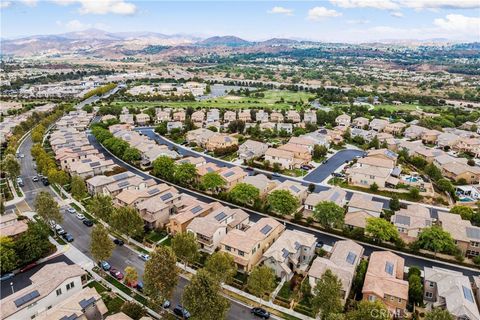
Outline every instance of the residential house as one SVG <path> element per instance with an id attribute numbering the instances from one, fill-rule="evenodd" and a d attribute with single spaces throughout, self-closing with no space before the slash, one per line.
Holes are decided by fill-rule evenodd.
<path id="1" fill-rule="evenodd" d="M 136 204 L 136 207 L 145 224 L 145 227 L 149 229 L 158 229 L 163 228 L 168 224 L 170 216 L 176 213 L 180 206 L 182 195 L 176 188 L 170 186 L 167 188 L 163 188 L 154 196 Z"/>
<path id="2" fill-rule="evenodd" d="M 120 122 L 123 123 L 131 125 L 133 125 L 135 124 L 134 120 L 134 116 L 131 114 L 120 114 L 119 119 Z"/>
<path id="3" fill-rule="evenodd" d="M 247 174 L 241 167 L 237 166 L 234 166 L 230 168 L 227 167 L 223 168 L 219 171 L 220 176 L 222 177 L 225 182 L 225 187 L 224 185 L 225 190 L 229 191 L 237 184 L 243 181 L 244 177 L 248 175 Z"/>
<path id="4" fill-rule="evenodd" d="M 260 123 L 259 126 L 260 130 L 264 131 L 267 130 L 274 131 L 277 125 L 277 124 L 270 122 L 262 122 L 264 123 Z M 251 124 L 252 126 L 255 124 Z"/>
<path id="5" fill-rule="evenodd" d="M 63 147 L 65 148 L 58 148 L 55 152 L 55 160 L 59 163 L 61 168 L 65 171 L 69 171 L 70 164 L 77 162 L 83 159 L 86 159 L 92 156 L 95 156 L 100 159 L 104 159 L 103 155 L 99 153 L 99 151 L 90 145 L 86 145 L 81 147 L 71 148 Z"/>
<path id="6" fill-rule="evenodd" d="M 247 226 L 249 222 L 249 215 L 244 211 L 240 209 L 233 209 L 228 207 L 220 206 L 205 216 L 194 218 L 187 227 L 187 232 L 193 233 L 202 251 L 212 254 L 219 246 L 221 241 L 226 235 L 226 234 L 232 230 L 237 229 L 241 230 Z"/>
<path id="7" fill-rule="evenodd" d="M 435 157 L 433 161 L 433 164 L 439 168 L 440 168 L 447 164 L 448 163 L 457 163 L 467 165 L 468 159 L 464 158 L 462 158 L 454 157 L 448 154 L 445 153 Z"/>
<path id="8" fill-rule="evenodd" d="M 272 112 L 270 115 L 270 121 L 275 123 L 282 122 L 284 121 L 284 117 L 282 113 L 280 112 Z"/>
<path id="9" fill-rule="evenodd" d="M 346 203 L 346 191 L 337 187 L 333 187 L 318 193 L 309 193 L 305 201 L 304 210 L 304 214 L 310 215 L 314 210 L 316 205 L 324 201 L 332 202 L 336 204 L 341 207 L 344 207 Z"/>
<path id="10" fill-rule="evenodd" d="M 242 145 L 241 144 L 238 150 L 239 159 L 244 160 L 248 160 L 261 157 L 265 154 L 269 146 L 265 143 L 249 139 L 249 140 L 245 141 Z"/>
<path id="11" fill-rule="evenodd" d="M 407 281 L 403 280 L 404 272 L 404 259 L 397 255 L 389 251 L 375 251 L 371 254 L 363 286 L 362 292 L 364 300 L 373 301 L 379 300 L 384 304 L 391 313 L 401 317 L 405 313 L 408 299 L 408 293 L 409 285 Z"/>
<path id="12" fill-rule="evenodd" d="M 292 169 L 295 167 L 299 167 L 299 165 L 296 161 L 292 152 L 274 148 L 268 148 L 265 154 L 265 161 L 267 161 L 271 164 L 269 165 L 272 166 L 276 163 L 280 166 L 281 169 Z"/>
<path id="13" fill-rule="evenodd" d="M 197 168 L 206 164 L 207 163 L 204 157 L 197 157 L 189 156 L 184 158 L 183 158 L 176 161 L 175 163 L 178 165 L 186 163 L 188 163 L 192 164 Z"/>
<path id="14" fill-rule="evenodd" d="M 102 190 L 103 194 L 109 196 L 113 198 L 124 190 L 143 190 L 156 185 L 155 179 L 145 179 L 137 175 L 132 176 L 116 180 L 110 183 L 103 186 Z M 122 177 L 123 173 L 117 177 Z"/>
<path id="15" fill-rule="evenodd" d="M 252 121 L 251 116 L 250 110 L 243 110 L 238 113 L 238 118 L 239 120 L 247 123 Z"/>
<path id="16" fill-rule="evenodd" d="M 351 118 L 350 116 L 346 114 L 344 114 L 337 116 L 337 118 L 335 119 L 335 123 L 338 125 L 336 126 L 349 127 L 351 123 Z"/>
<path id="17" fill-rule="evenodd" d="M 461 139 L 461 137 L 457 135 L 452 133 L 445 132 L 438 135 L 436 143 L 438 147 L 443 148 L 448 148 L 444 150 L 453 148 Z"/>
<path id="18" fill-rule="evenodd" d="M 405 123 L 399 122 L 393 122 L 395 123 L 390 123 L 386 125 L 383 131 L 387 133 L 389 133 L 393 135 L 398 136 L 402 134 L 407 125 Z"/>
<path id="19" fill-rule="evenodd" d="M 202 177 L 208 173 L 217 172 L 217 173 L 221 171 L 223 168 L 219 166 L 212 162 L 206 162 L 206 163 L 197 167 L 197 174 L 200 179 Z"/>
<path id="20" fill-rule="evenodd" d="M 205 114 L 203 111 L 199 110 L 192 113 L 191 118 L 192 122 L 197 126 L 201 127 L 205 118 Z"/>
<path id="21" fill-rule="evenodd" d="M 285 180 L 282 182 L 275 188 L 270 192 L 273 192 L 279 190 L 285 190 L 291 193 L 299 202 L 299 204 L 303 204 L 308 194 L 308 188 L 301 184 L 301 183 L 291 180 Z"/>
<path id="22" fill-rule="evenodd" d="M 393 165 L 397 165 L 396 164 L 398 158 L 398 154 L 388 149 L 384 148 L 385 149 L 379 149 L 369 150 L 367 153 L 367 158 L 375 158 L 388 160 L 393 161 Z M 391 167 L 389 164 L 387 167 Z"/>
<path id="23" fill-rule="evenodd" d="M 170 190 L 170 186 L 164 183 L 152 186 L 145 189 L 140 190 L 134 189 L 126 189 L 122 191 L 116 195 L 113 201 L 115 206 L 137 206 L 137 204 L 155 196 L 162 193 L 167 190 Z"/>
<path id="24" fill-rule="evenodd" d="M 338 130 L 331 130 L 327 129 L 326 131 L 328 136 L 329 141 L 335 145 L 338 145 L 343 143 L 344 141 L 344 137 L 343 139 L 344 133 L 345 132 Z M 336 129 L 342 128 L 342 127 L 337 126 Z M 348 127 L 343 127 L 343 128 L 347 128 Z"/>
<path id="25" fill-rule="evenodd" d="M 421 135 L 421 140 L 422 140 L 424 144 L 436 144 L 438 137 L 443 133 L 437 130 L 425 130 Z"/>
<path id="26" fill-rule="evenodd" d="M 173 113 L 173 119 L 174 121 L 185 122 L 186 118 L 186 114 L 185 111 L 181 110 L 183 111 L 178 111 Z"/>
<path id="27" fill-rule="evenodd" d="M 375 217 L 378 218 L 382 213 L 383 207 L 383 203 L 378 201 L 373 201 L 373 196 L 364 194 L 354 193 L 351 198 L 348 204 L 347 212 L 345 216 L 344 223 L 347 226 L 351 228 L 358 228 L 365 229 L 367 220 L 369 218 Z"/>
<path id="28" fill-rule="evenodd" d="M 312 160 L 312 156 L 308 147 L 296 144 L 292 144 L 288 143 L 284 145 L 281 145 L 278 149 L 286 151 L 291 152 L 294 154 L 294 158 L 298 160 L 302 164 L 307 164 Z"/>
<path id="29" fill-rule="evenodd" d="M 368 119 L 364 117 L 358 117 L 354 119 L 353 119 L 352 123 L 352 127 L 354 128 L 363 129 L 367 127 L 368 127 L 369 123 L 369 119 Z"/>
<path id="30" fill-rule="evenodd" d="M 331 140 L 329 136 L 327 131 L 325 129 L 322 129 L 312 132 L 299 136 L 299 138 L 301 138 L 311 140 L 316 144 L 325 146 L 325 147 L 329 148 Z"/>
<path id="31" fill-rule="evenodd" d="M 468 138 L 466 139 L 460 139 L 456 145 L 455 145 L 454 149 L 459 151 L 462 152 L 470 153 L 472 155 L 477 158 L 480 157 L 480 139 L 478 138 Z"/>
<path id="32" fill-rule="evenodd" d="M 284 131 L 288 134 L 292 134 L 293 130 L 293 127 L 292 123 L 277 123 L 276 126 L 277 131 L 280 132 L 283 130 Z"/>
<path id="33" fill-rule="evenodd" d="M 269 114 L 263 110 L 258 110 L 256 113 L 255 118 L 256 116 L 256 121 L 259 122 L 263 123 L 264 122 L 269 122 Z"/>
<path id="34" fill-rule="evenodd" d="M 344 304 L 349 295 L 357 267 L 361 260 L 365 249 L 362 246 L 351 240 L 340 240 L 335 243 L 329 256 L 327 257 L 317 257 L 313 262 L 308 273 L 308 280 L 313 291 L 318 281 L 328 269 L 342 282 L 341 299 Z"/>
<path id="35" fill-rule="evenodd" d="M 391 185 L 395 186 L 400 181 L 391 175 L 394 173 L 395 163 L 393 160 L 374 157 L 366 157 L 364 158 L 360 158 L 355 165 L 346 170 L 347 180 L 350 184 L 364 187 L 368 187 L 375 184 L 380 187 L 385 187 Z"/>
<path id="36" fill-rule="evenodd" d="M 171 113 L 171 111 L 169 110 L 156 109 L 156 122 L 168 122 L 172 120 Z"/>
<path id="37" fill-rule="evenodd" d="M 142 126 L 147 125 L 150 121 L 150 116 L 148 114 L 142 113 L 140 113 L 135 116 L 135 117 L 137 125 Z"/>
<path id="38" fill-rule="evenodd" d="M 389 123 L 387 120 L 381 119 L 374 119 L 370 122 L 369 127 L 370 129 L 377 132 L 382 132 L 384 129 Z"/>
<path id="39" fill-rule="evenodd" d="M 207 111 L 206 123 L 209 124 L 216 123 L 214 122 L 219 122 L 220 118 L 220 113 L 218 109 L 214 108 Z"/>
<path id="40" fill-rule="evenodd" d="M 480 167 L 476 166 L 471 166 L 460 163 L 455 162 L 447 163 L 441 167 L 441 171 L 444 176 L 457 182 L 464 178 L 467 184 L 475 184 L 479 183 L 480 179 Z"/>
<path id="41" fill-rule="evenodd" d="M 29 278 L 30 284 L 2 299 L 2 306 L 0 310 L 1 319 L 31 319 L 35 318 L 37 314 L 41 313 L 53 307 L 81 291 L 86 281 L 86 273 L 79 265 L 68 265 L 64 262 L 46 264 Z"/>
<path id="42" fill-rule="evenodd" d="M 293 277 L 294 273 L 301 274 L 306 274 L 308 268 L 312 259 L 316 256 L 315 251 L 317 240 L 313 234 L 304 232 L 297 230 L 285 230 L 280 236 L 266 251 L 263 255 L 262 260 L 264 264 L 274 270 L 276 277 L 284 279 L 287 281 Z"/>
<path id="43" fill-rule="evenodd" d="M 438 221 L 443 230 L 447 231 L 452 237 L 454 239 L 458 249 L 462 251 L 467 257 L 474 257 L 480 255 L 480 227 L 472 226 L 471 222 L 467 220 L 463 220 L 460 215 L 442 211 L 438 211 Z"/>
<path id="44" fill-rule="evenodd" d="M 423 127 L 416 125 L 410 125 L 409 127 L 405 129 L 404 133 L 404 137 L 410 140 L 416 140 L 420 138 L 421 138 L 422 135 L 427 129 Z"/>
<path id="45" fill-rule="evenodd" d="M 175 129 L 183 130 L 183 123 L 179 121 L 170 121 L 168 122 L 167 123 L 167 131 L 170 132 Z"/>
<path id="46" fill-rule="evenodd" d="M 101 122 L 106 123 L 112 120 L 116 120 L 117 118 L 117 117 L 113 115 L 108 114 L 101 117 Z"/>
<path id="47" fill-rule="evenodd" d="M 216 133 L 210 130 L 202 128 L 197 129 L 193 130 L 187 132 L 186 137 L 186 141 L 190 144 L 195 144 L 201 146 L 205 146 L 209 138 L 216 134 Z"/>
<path id="48" fill-rule="evenodd" d="M 263 254 L 279 237 L 285 229 L 284 225 L 272 218 L 266 217 L 267 218 L 262 218 L 246 230 L 233 229 L 221 240 L 221 251 L 226 252 L 234 257 L 234 260 L 240 272 L 250 272 L 255 265 L 261 260 Z"/>
<path id="49" fill-rule="evenodd" d="M 205 203 L 200 201 L 192 197 L 186 197 L 182 199 L 182 203 L 179 204 L 181 208 L 176 214 L 170 216 L 169 221 L 167 228 L 172 235 L 179 233 L 183 233 L 187 232 L 187 228 L 194 218 L 202 217 L 207 215 L 218 208 L 223 207 L 219 202 Z"/>
<path id="50" fill-rule="evenodd" d="M 23 220 L 18 220 L 18 217 L 16 213 L 12 212 L 13 213 L 7 213 L 0 215 L 0 233 L 2 236 L 15 238 L 22 234 L 28 230 L 28 224 Z"/>
<path id="51" fill-rule="evenodd" d="M 258 189 L 260 193 L 260 196 L 263 197 L 278 185 L 278 184 L 277 180 L 273 180 L 268 178 L 266 175 L 262 174 L 259 174 L 255 175 L 248 175 L 244 177 L 243 182 L 251 185 Z"/>
<path id="52" fill-rule="evenodd" d="M 293 110 L 289 110 L 287 113 L 287 120 L 292 121 L 294 123 L 299 123 L 301 120 L 300 114 L 297 111 Z"/>
<path id="53" fill-rule="evenodd" d="M 424 228 L 432 226 L 434 224 L 434 220 L 431 216 L 430 211 L 427 207 L 417 204 L 410 204 L 406 209 L 402 208 L 394 214 L 391 218 L 391 222 L 394 224 L 403 240 L 407 242 L 412 242 L 416 240 L 419 234 Z"/>
<path id="54" fill-rule="evenodd" d="M 79 176 L 84 179 L 100 174 L 103 174 L 109 171 L 112 171 L 115 166 L 113 160 L 106 160 L 99 158 L 95 156 L 91 156 L 87 158 L 74 163 L 70 164 L 69 172 L 72 176 L 75 175 Z"/>
<path id="55" fill-rule="evenodd" d="M 224 116 L 224 122 L 229 123 L 227 122 L 235 121 L 236 119 L 236 112 L 234 111 L 227 110 L 229 111 L 225 111 Z"/>
<path id="56" fill-rule="evenodd" d="M 433 163 L 434 159 L 442 155 L 445 155 L 445 152 L 442 150 L 420 146 L 416 148 L 415 149 L 412 155 L 415 156 L 422 158 L 428 162 L 429 163 Z"/>
<path id="57" fill-rule="evenodd" d="M 307 111 L 304 113 L 304 117 L 303 122 L 307 124 L 307 123 L 316 124 L 317 122 L 317 115 L 315 111 Z"/>
<path id="58" fill-rule="evenodd" d="M 119 182 L 125 179 L 135 176 L 134 172 L 128 171 L 121 173 L 112 176 L 98 175 L 86 180 L 86 184 L 88 192 L 92 196 L 99 193 L 103 193 L 103 188 L 109 184 L 116 182 Z"/>
<path id="59" fill-rule="evenodd" d="M 305 147 L 307 148 L 309 153 L 312 153 L 314 149 L 315 143 L 316 145 L 315 141 L 309 138 L 297 137 L 291 137 L 288 142 L 289 145 L 295 145 L 301 147 Z"/>
<path id="60" fill-rule="evenodd" d="M 432 307 L 446 309 L 455 319 L 462 320 L 469 320 L 480 319 L 480 314 L 475 299 L 469 277 L 464 275 L 460 272 L 436 267 L 424 267 L 424 300 L 431 304 Z"/>
<path id="61" fill-rule="evenodd" d="M 377 132 L 372 130 L 367 130 L 355 128 L 352 128 L 350 132 L 352 138 L 359 136 L 360 137 L 364 139 L 364 141 L 369 142 L 377 135 Z"/>
<path id="62" fill-rule="evenodd" d="M 210 151 L 214 151 L 220 149 L 230 148 L 233 147 L 238 146 L 238 139 L 230 135 L 229 135 L 222 133 L 215 133 L 209 137 L 206 142 L 205 147 L 206 149 Z"/>

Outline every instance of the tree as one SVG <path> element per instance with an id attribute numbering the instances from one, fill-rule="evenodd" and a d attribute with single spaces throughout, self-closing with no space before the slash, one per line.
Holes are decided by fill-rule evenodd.
<path id="1" fill-rule="evenodd" d="M 35 203 L 35 209 L 37 213 L 45 222 L 49 222 L 52 220 L 58 223 L 63 222 L 63 217 L 61 213 L 58 205 L 56 201 L 55 201 L 50 193 L 42 191 L 36 196 Z"/>
<path id="2" fill-rule="evenodd" d="M 420 276 L 416 274 L 412 274 L 408 276 L 409 287 L 408 294 L 409 298 L 409 302 L 415 305 L 419 305 L 424 302 L 423 301 L 423 288 L 422 281 Z"/>
<path id="3" fill-rule="evenodd" d="M 360 296 L 356 299 L 361 298 L 362 292 L 362 288 L 364 283 L 364 279 L 367 271 L 368 265 L 368 261 L 366 260 L 361 260 L 358 266 L 357 265 L 355 276 L 352 283 L 352 290 L 356 293 L 354 294 Z"/>
<path id="4" fill-rule="evenodd" d="M 357 304 L 356 309 L 351 311 L 346 314 L 346 319 L 349 320 L 391 320 L 390 314 L 388 310 L 382 302 L 378 301 L 372 302 L 364 300 Z"/>
<path id="5" fill-rule="evenodd" d="M 191 264 L 197 261 L 199 257 L 198 245 L 194 234 L 190 232 L 184 233 L 178 233 L 173 237 L 172 242 L 172 249 L 175 254 L 178 258 L 184 262 L 185 266 L 189 263 Z"/>
<path id="6" fill-rule="evenodd" d="M 375 182 L 374 182 L 370 185 L 369 189 L 374 192 L 378 191 L 379 187 L 377 183 Z"/>
<path id="7" fill-rule="evenodd" d="M 12 179 L 13 179 L 20 175 L 20 165 L 14 155 L 10 154 L 7 154 L 2 162 L 2 166 L 3 170 L 7 173 L 11 180 Z"/>
<path id="8" fill-rule="evenodd" d="M 332 314 L 340 313 L 343 309 L 342 302 L 342 284 L 336 275 L 332 273 L 331 269 L 327 269 L 325 273 L 317 281 L 316 285 L 314 289 L 313 308 L 314 312 L 317 313 L 320 311 L 322 320 L 326 320 Z"/>
<path id="9" fill-rule="evenodd" d="M 457 214 L 459 214 L 463 220 L 468 220 L 468 221 L 472 220 L 472 218 L 474 214 L 474 210 L 467 206 L 457 205 L 453 207 L 452 207 L 450 211 L 450 213 Z"/>
<path id="10" fill-rule="evenodd" d="M 88 193 L 84 179 L 79 176 L 76 175 L 72 177 L 71 184 L 71 193 L 74 198 L 78 200 L 80 200 L 86 197 Z"/>
<path id="11" fill-rule="evenodd" d="M 432 163 L 427 165 L 426 165 L 424 169 L 425 173 L 434 181 L 437 181 L 442 178 L 442 174 L 439 168 Z"/>
<path id="12" fill-rule="evenodd" d="M 233 256 L 225 252 L 218 251 L 209 256 L 206 261 L 204 269 L 208 272 L 220 282 L 223 283 L 230 283 L 237 272 L 237 268 Z"/>
<path id="13" fill-rule="evenodd" d="M 130 266 L 127 266 L 124 271 L 125 271 L 125 281 L 128 285 L 132 285 L 136 283 L 138 279 L 138 275 L 137 271 L 134 267 Z"/>
<path id="14" fill-rule="evenodd" d="M 399 238 L 399 234 L 397 230 L 394 225 L 384 219 L 380 218 L 373 217 L 367 219 L 366 227 L 365 229 L 366 233 L 370 234 L 374 238 L 383 241 L 391 242 L 395 241 Z"/>
<path id="15" fill-rule="evenodd" d="M 20 265 L 24 265 L 30 263 L 39 259 L 52 252 L 52 247 L 55 247 L 49 241 L 49 230 L 46 224 L 42 222 L 28 222 L 28 230 L 24 233 L 15 241 L 16 251 L 18 256 Z"/>
<path id="16" fill-rule="evenodd" d="M 221 293 L 221 287 L 218 281 L 209 273 L 204 270 L 199 270 L 192 278 L 189 284 L 185 288 L 183 296 L 183 302 L 185 306 L 189 311 L 191 313 L 192 319 L 204 320 L 226 319 L 226 314 L 230 306 L 229 302 Z"/>
<path id="17" fill-rule="evenodd" d="M 101 219 L 106 222 L 110 221 L 110 219 L 114 211 L 114 207 L 113 207 L 111 198 L 108 196 L 97 193 L 93 198 L 89 206 L 89 211 L 96 217 Z"/>
<path id="18" fill-rule="evenodd" d="M 472 159 L 468 159 L 467 164 L 470 166 L 475 166 L 475 160 Z"/>
<path id="19" fill-rule="evenodd" d="M 454 320 L 455 318 L 448 310 L 439 308 L 435 308 L 431 311 L 426 313 L 425 318 L 425 320 Z"/>
<path id="20" fill-rule="evenodd" d="M 327 146 L 315 144 L 317 145 L 314 145 L 313 154 L 313 159 L 318 161 L 327 155 L 328 150 Z"/>
<path id="21" fill-rule="evenodd" d="M 110 223 L 114 229 L 115 229 L 119 232 L 127 235 L 129 240 L 131 236 L 134 237 L 143 235 L 144 231 L 144 221 L 140 216 L 135 208 L 128 206 L 116 208 L 111 216 Z"/>
<path id="22" fill-rule="evenodd" d="M 263 266 L 255 266 L 249 276 L 247 282 L 247 287 L 249 292 L 258 297 L 263 298 L 264 294 L 269 293 L 275 288 L 275 275 L 272 269 L 265 265 Z"/>
<path id="23" fill-rule="evenodd" d="M 218 173 L 214 172 L 210 172 L 206 174 L 201 178 L 201 184 L 204 189 L 210 191 L 214 193 L 218 193 L 218 192 L 222 187 L 226 185 L 225 181 Z"/>
<path id="24" fill-rule="evenodd" d="M 410 189 L 408 195 L 409 193 L 409 195 L 411 199 L 416 201 L 420 199 L 421 198 L 420 191 L 417 187 L 414 187 Z"/>
<path id="25" fill-rule="evenodd" d="M 176 166 L 175 169 L 175 179 L 179 184 L 188 186 L 193 184 L 194 181 L 197 176 L 197 169 L 195 165 L 190 163 L 180 163 L 182 164 Z"/>
<path id="26" fill-rule="evenodd" d="M 270 207 L 270 211 L 277 213 L 281 215 L 291 215 L 296 211 L 299 206 L 299 202 L 297 198 L 292 195 L 289 191 L 285 190 L 276 190 L 272 192 L 267 196 L 267 203 Z"/>
<path id="27" fill-rule="evenodd" d="M 258 198 L 259 200 L 260 193 L 258 189 L 254 186 L 250 184 L 244 183 L 237 183 L 232 189 L 229 193 L 230 198 L 235 202 L 244 205 L 253 205 Z"/>
<path id="28" fill-rule="evenodd" d="M 101 223 L 97 223 L 92 229 L 90 246 L 90 250 L 93 258 L 97 262 L 106 260 L 110 258 L 112 254 L 114 247 L 113 241 L 109 237 L 108 231 Z"/>
<path id="29" fill-rule="evenodd" d="M 436 182 L 437 186 L 441 191 L 445 191 L 451 193 L 451 194 L 454 193 L 455 189 L 454 190 L 453 184 L 447 179 L 443 178 L 441 179 L 440 179 Z"/>
<path id="30" fill-rule="evenodd" d="M 155 132 L 159 134 L 160 135 L 166 135 L 168 132 L 168 125 L 167 127 L 168 122 L 167 121 L 163 121 L 155 128 Z"/>
<path id="31" fill-rule="evenodd" d="M 440 226 L 433 226 L 425 228 L 421 231 L 415 244 L 417 246 L 423 249 L 432 251 L 435 253 L 453 253 L 456 248 L 455 242 L 449 232 L 443 230 Z"/>
<path id="32" fill-rule="evenodd" d="M 175 163 L 173 159 L 167 156 L 161 156 L 154 160 L 152 164 L 153 168 L 152 172 L 154 175 L 159 177 L 167 181 L 173 181 L 174 177 L 175 169 Z"/>
<path id="33" fill-rule="evenodd" d="M 390 199 L 389 204 L 389 208 L 393 211 L 398 211 L 400 208 L 400 203 L 399 199 L 397 195 L 395 195 Z"/>
<path id="34" fill-rule="evenodd" d="M 337 227 L 342 227 L 344 220 L 345 210 L 341 207 L 331 201 L 322 201 L 316 205 L 314 209 L 313 216 L 322 226 L 329 228 L 334 226 Z"/>
<path id="35" fill-rule="evenodd" d="M 18 263 L 18 258 L 17 254 L 15 250 L 15 244 L 11 237 L 4 236 L 0 236 L 0 269 L 2 274 L 13 270 L 17 267 Z"/>
<path id="36" fill-rule="evenodd" d="M 149 260 L 145 264 L 145 268 L 143 280 L 144 280 L 144 291 L 154 304 L 159 305 L 163 304 L 165 299 L 171 299 L 174 290 L 178 282 L 178 278 L 179 274 L 176 265 L 176 257 L 171 248 L 166 246 L 158 246 L 152 253 Z"/>
<path id="37" fill-rule="evenodd" d="M 133 301 L 125 301 L 122 306 L 121 311 L 134 320 L 138 320 L 147 315 L 146 309 L 140 304 Z"/>
<path id="38" fill-rule="evenodd" d="M 124 152 L 122 158 L 122 159 L 128 163 L 132 164 L 137 161 L 141 160 L 141 155 L 140 151 L 136 148 L 132 147 L 127 147 Z"/>

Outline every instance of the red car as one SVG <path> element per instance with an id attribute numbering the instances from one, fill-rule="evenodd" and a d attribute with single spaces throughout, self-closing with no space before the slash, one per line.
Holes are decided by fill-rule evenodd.
<path id="1" fill-rule="evenodd" d="M 111 276 L 112 276 L 118 280 L 122 280 L 124 277 L 123 273 L 120 271 L 114 268 L 111 268 L 110 271 Z"/>

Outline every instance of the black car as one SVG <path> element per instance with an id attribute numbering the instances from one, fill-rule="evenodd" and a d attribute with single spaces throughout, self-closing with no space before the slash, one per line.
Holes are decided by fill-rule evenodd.
<path id="1" fill-rule="evenodd" d="M 264 309 L 259 307 L 256 307 L 251 309 L 251 313 L 254 315 L 264 319 L 269 319 L 270 317 L 270 313 Z"/>
<path id="2" fill-rule="evenodd" d="M 63 234 L 62 236 L 64 239 L 65 240 L 68 242 L 73 242 L 74 240 L 73 236 L 71 234 L 67 233 Z"/>
<path id="3" fill-rule="evenodd" d="M 87 226 L 88 227 L 94 226 L 92 225 L 94 224 L 92 220 L 86 219 L 84 219 L 83 222 L 83 224 Z"/>
<path id="4" fill-rule="evenodd" d="M 183 306 L 179 305 L 177 305 L 173 310 L 174 314 L 182 318 L 183 319 L 189 319 L 191 315 L 190 314 Z"/>
<path id="5" fill-rule="evenodd" d="M 125 245 L 124 244 L 124 241 L 120 239 L 115 238 L 113 241 L 116 245 L 121 246 Z"/>
<path id="6" fill-rule="evenodd" d="M 43 177 L 42 180 L 41 180 L 44 186 L 48 186 L 50 184 L 47 178 L 45 177 Z"/>

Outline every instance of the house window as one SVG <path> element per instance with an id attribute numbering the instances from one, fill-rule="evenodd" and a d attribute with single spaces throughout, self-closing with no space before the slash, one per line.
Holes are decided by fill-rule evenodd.
<path id="1" fill-rule="evenodd" d="M 425 292 L 425 296 L 428 298 L 432 298 L 433 297 L 433 293 L 431 292 L 427 292 L 429 291 Z"/>
<path id="2" fill-rule="evenodd" d="M 400 298 L 398 298 L 398 302 L 401 303 L 402 301 L 402 299 Z"/>
<path id="3" fill-rule="evenodd" d="M 225 246 L 225 250 L 230 252 L 231 251 L 231 247 L 229 246 Z"/>
<path id="4" fill-rule="evenodd" d="M 74 286 L 74 282 L 72 282 L 68 284 L 67 285 L 66 287 L 67 291 L 73 288 Z"/>
<path id="5" fill-rule="evenodd" d="M 61 295 L 62 293 L 62 292 L 61 288 L 57 289 L 56 292 L 57 296 Z"/>
<path id="6" fill-rule="evenodd" d="M 239 250 L 238 253 L 239 255 L 243 257 L 244 256 L 244 252 Z"/>
<path id="7" fill-rule="evenodd" d="M 434 282 L 429 282 L 429 285 L 432 289 L 434 286 Z"/>
<path id="8" fill-rule="evenodd" d="M 373 295 L 369 295 L 368 299 L 370 302 L 374 302 L 376 299 L 377 298 Z"/>

